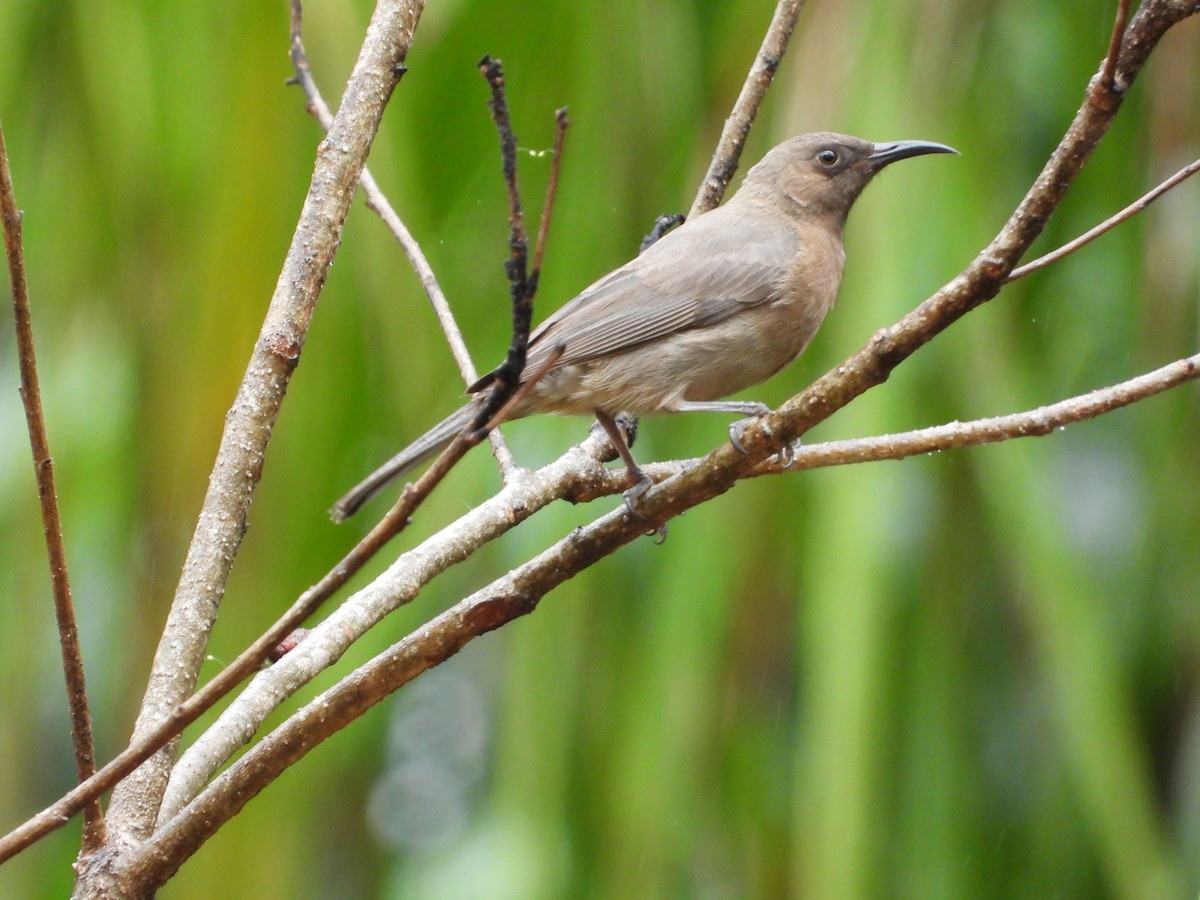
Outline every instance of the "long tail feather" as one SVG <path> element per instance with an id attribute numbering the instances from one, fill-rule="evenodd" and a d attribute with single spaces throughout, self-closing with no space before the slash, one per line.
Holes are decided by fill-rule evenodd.
<path id="1" fill-rule="evenodd" d="M 362 505 L 390 482 L 441 452 L 470 421 L 479 404 L 469 403 L 439 423 L 376 470 L 337 501 L 328 513 L 335 522 L 341 522 L 353 515 Z"/>

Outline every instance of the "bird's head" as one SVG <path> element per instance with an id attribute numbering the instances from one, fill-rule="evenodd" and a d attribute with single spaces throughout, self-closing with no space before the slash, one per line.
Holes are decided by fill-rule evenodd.
<path id="1" fill-rule="evenodd" d="M 850 208 L 874 175 L 893 162 L 915 156 L 934 153 L 958 153 L 953 148 L 937 143 L 922 141 L 901 141 L 874 143 L 850 136 L 826 132 L 818 132 L 793 137 L 771 149 L 760 162 L 750 169 L 739 192 L 758 202 L 779 203 L 803 215 L 833 216 L 839 225 L 843 223 Z"/>

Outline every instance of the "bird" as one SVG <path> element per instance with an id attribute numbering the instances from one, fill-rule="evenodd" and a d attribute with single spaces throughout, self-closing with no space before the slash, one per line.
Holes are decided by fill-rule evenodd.
<path id="1" fill-rule="evenodd" d="M 641 254 L 593 283 L 545 319 L 530 335 L 522 378 L 524 394 L 506 416 L 511 420 L 542 413 L 595 415 L 625 464 L 631 486 L 624 496 L 630 511 L 651 483 L 637 464 L 617 424 L 616 416 L 708 411 L 754 418 L 770 411 L 763 403 L 720 400 L 761 382 L 785 368 L 804 351 L 836 300 L 845 264 L 843 233 L 849 210 L 873 177 L 891 163 L 920 155 L 958 152 L 945 144 L 911 139 L 878 143 L 829 131 L 795 135 L 772 148 L 748 171 L 738 191 L 721 206 L 690 219 L 649 246 Z M 390 459 L 336 502 L 329 513 L 336 522 L 348 518 L 385 485 L 443 450 L 472 420 L 483 405 L 496 375 L 495 370 L 468 387 L 469 401 Z M 729 432 L 736 446 L 737 421 Z M 523 384 L 539 372 L 536 384 Z"/>

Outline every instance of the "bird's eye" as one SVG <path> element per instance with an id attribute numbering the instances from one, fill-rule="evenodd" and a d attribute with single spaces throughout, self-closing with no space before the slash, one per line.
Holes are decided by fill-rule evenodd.
<path id="1" fill-rule="evenodd" d="M 817 153 L 816 158 L 822 165 L 829 166 L 833 166 L 838 162 L 840 157 L 836 150 L 830 148 L 826 148 L 821 150 Z"/>

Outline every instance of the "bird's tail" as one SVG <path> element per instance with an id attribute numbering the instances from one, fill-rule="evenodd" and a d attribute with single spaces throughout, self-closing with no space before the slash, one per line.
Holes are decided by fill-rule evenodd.
<path id="1" fill-rule="evenodd" d="M 350 517 L 368 500 L 391 481 L 419 465 L 440 452 L 465 428 L 478 409 L 478 402 L 467 404 L 436 425 L 376 470 L 337 501 L 329 511 L 330 518 L 339 523 Z"/>

